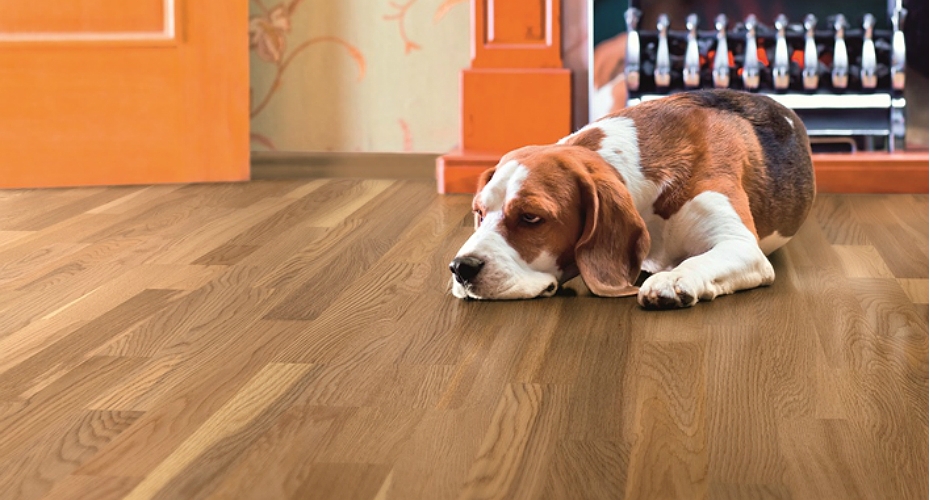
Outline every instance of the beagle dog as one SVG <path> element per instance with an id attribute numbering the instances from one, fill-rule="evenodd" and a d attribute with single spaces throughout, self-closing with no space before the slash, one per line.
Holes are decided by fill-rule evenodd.
<path id="1" fill-rule="evenodd" d="M 553 296 L 561 284 L 579 275 L 593 294 L 610 297 L 637 295 L 640 306 L 660 309 L 692 306 L 699 301 L 771 283 L 776 276 L 767 255 L 788 242 L 804 221 L 816 196 L 810 144 L 804 125 L 794 112 L 765 96 L 730 90 L 708 90 L 676 94 L 630 107 L 596 121 L 552 145 L 523 147 L 504 155 L 497 166 L 482 173 L 473 203 L 477 229 L 451 262 L 453 296 L 471 299 L 520 299 Z M 635 284 L 642 270 L 652 274 L 638 288 Z"/>

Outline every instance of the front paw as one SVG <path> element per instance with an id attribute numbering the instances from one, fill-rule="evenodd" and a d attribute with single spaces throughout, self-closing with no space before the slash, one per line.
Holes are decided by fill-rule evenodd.
<path id="1" fill-rule="evenodd" d="M 667 309 L 689 307 L 696 304 L 700 295 L 700 282 L 687 276 L 673 271 L 656 273 L 648 278 L 641 287 L 638 294 L 638 301 L 641 306 L 647 309 Z"/>

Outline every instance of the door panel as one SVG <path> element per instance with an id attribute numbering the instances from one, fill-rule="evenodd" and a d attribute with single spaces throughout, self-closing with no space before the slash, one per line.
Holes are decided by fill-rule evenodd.
<path id="1" fill-rule="evenodd" d="M 168 0 L 133 0 L 129 3 L 125 0 L 44 0 L 36 1 L 0 2 L 0 33 L 7 34 L 48 34 L 53 36 L 62 34 L 87 33 L 110 33 L 153 32 L 163 31 L 165 24 L 165 16 L 172 9 L 174 1 Z"/>
<path id="2" fill-rule="evenodd" d="M 16 14 L 33 32 L 0 23 L 0 187 L 26 187 L 248 180 L 248 66 L 247 3 L 224 0 L 141 0 L 130 2 L 111 0 L 47 0 L 40 3 L 53 10 L 55 5 L 80 5 L 80 14 L 64 20 L 37 16 L 32 2 L 3 2 L 7 14 L 20 7 Z"/>

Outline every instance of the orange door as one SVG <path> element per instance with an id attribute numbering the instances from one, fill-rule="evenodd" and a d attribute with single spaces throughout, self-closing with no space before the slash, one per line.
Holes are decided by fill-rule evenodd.
<path id="1" fill-rule="evenodd" d="M 249 176 L 248 113 L 248 18 L 246 0 L 82 0 L 4 1 L 0 1 L 0 188 L 247 180 Z"/>

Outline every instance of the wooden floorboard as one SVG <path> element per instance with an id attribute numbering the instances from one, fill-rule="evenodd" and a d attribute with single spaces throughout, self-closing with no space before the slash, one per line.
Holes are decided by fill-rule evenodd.
<path id="1" fill-rule="evenodd" d="M 597 299 L 577 280 L 555 298 L 517 302 L 464 302 L 449 296 L 447 263 L 471 232 L 470 197 L 436 194 L 433 182 L 415 179 L 272 177 L 238 184 L 0 191 L 0 499 L 72 498 L 575 499 L 721 498 L 918 499 L 928 496 L 928 200 L 926 195 L 822 195 L 795 240 L 771 256 L 777 277 L 775 284 L 678 311 L 644 312 L 633 299 Z"/>

